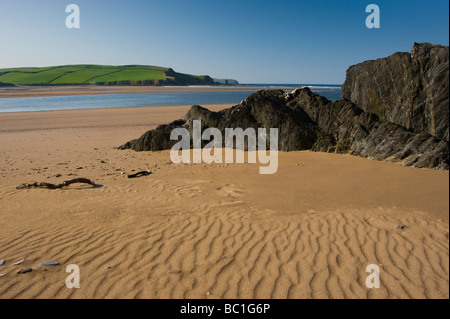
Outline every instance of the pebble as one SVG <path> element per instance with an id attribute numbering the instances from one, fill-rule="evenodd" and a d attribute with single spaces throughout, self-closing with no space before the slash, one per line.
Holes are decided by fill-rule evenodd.
<path id="1" fill-rule="evenodd" d="M 7 274 L 0 274 L 0 278 L 3 277 L 7 276 L 5 275 Z"/>
<path id="2" fill-rule="evenodd" d="M 179 270 L 169 270 L 168 273 L 171 274 L 177 274 L 182 272 Z"/>
<path id="3" fill-rule="evenodd" d="M 0 259 L 0 266 L 3 266 L 5 264 L 5 260 L 4 259 Z"/>
<path id="4" fill-rule="evenodd" d="M 25 263 L 25 259 L 23 259 L 13 264 L 14 265 L 19 265 L 23 263 L 24 261 Z"/>
<path id="5" fill-rule="evenodd" d="M 57 262 L 53 261 L 49 261 L 41 263 L 41 266 L 52 266 L 61 265 Z"/>
<path id="6" fill-rule="evenodd" d="M 25 268 L 27 269 L 23 269 L 18 272 L 18 274 L 23 274 L 31 272 L 33 270 L 30 268 Z"/>
<path id="7" fill-rule="evenodd" d="M 398 225 L 397 224 L 396 229 L 402 230 L 406 227 L 403 225 Z"/>

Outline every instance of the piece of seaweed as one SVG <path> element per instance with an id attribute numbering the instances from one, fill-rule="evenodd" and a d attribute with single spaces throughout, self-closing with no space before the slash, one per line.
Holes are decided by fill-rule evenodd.
<path id="1" fill-rule="evenodd" d="M 85 178 L 76 178 L 78 179 L 74 179 L 67 181 L 65 181 L 61 183 L 56 185 L 54 184 L 42 182 L 43 183 L 37 183 L 37 182 L 29 184 L 22 184 L 15 188 L 17 189 L 24 189 L 37 188 L 58 189 L 77 183 L 83 183 L 88 184 L 94 186 L 96 186 L 96 184 L 90 180 Z"/>

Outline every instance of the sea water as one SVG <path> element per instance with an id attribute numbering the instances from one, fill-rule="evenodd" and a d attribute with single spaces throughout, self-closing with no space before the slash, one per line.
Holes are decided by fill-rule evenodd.
<path id="1" fill-rule="evenodd" d="M 268 89 L 276 89 L 281 88 L 288 93 L 298 87 L 308 86 L 312 91 L 325 97 L 332 101 L 341 99 L 341 87 L 338 85 L 313 85 L 259 84 L 257 85 L 240 85 L 237 90 L 233 90 L 197 92 L 191 87 L 192 92 L 170 92 L 171 87 L 162 89 L 169 92 L 159 93 L 117 94 L 93 95 L 63 96 L 39 97 L 13 98 L 0 98 L 0 113 L 11 112 L 43 111 L 60 110 L 87 109 L 110 108 L 156 106 L 181 105 L 232 104 L 237 104 L 253 93 L 263 88 Z"/>

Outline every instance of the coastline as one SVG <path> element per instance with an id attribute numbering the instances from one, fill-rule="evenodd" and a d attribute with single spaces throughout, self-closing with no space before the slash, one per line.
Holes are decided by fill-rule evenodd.
<path id="1" fill-rule="evenodd" d="M 267 89 L 267 87 L 261 86 L 185 86 L 162 87 L 150 86 L 97 86 L 87 85 L 85 86 L 21 86 L 5 88 L 0 90 L 0 98 L 14 98 L 37 97 L 60 96 L 94 95 L 125 94 L 138 94 L 161 93 L 176 93 L 199 92 L 253 92 L 260 89 Z M 280 89 L 287 88 L 285 87 L 280 87 Z"/>
<path id="2" fill-rule="evenodd" d="M 358 157 L 306 151 L 279 153 L 279 171 L 273 176 L 258 175 L 258 164 L 177 164 L 170 163 L 169 151 L 149 152 L 118 151 L 116 147 L 148 130 L 182 117 L 191 106 L 149 107 L 8 113 L 0 113 L 0 198 L 2 205 L 0 224 L 0 258 L 7 261 L 0 269 L 0 298 L 356 298 L 448 298 L 449 251 L 448 240 L 449 222 L 448 171 L 404 167 L 397 163 L 378 162 Z M 16 190 L 20 183 L 43 182 L 57 183 L 77 177 L 90 178 L 101 186 L 97 188 L 75 185 L 59 190 L 36 189 Z M 376 264 L 381 268 L 382 288 L 369 291 L 364 285 L 367 264 Z M 65 267 L 70 264 L 79 264 L 82 276 L 80 289 L 67 289 Z M 125 175 L 148 169 L 152 175 L 129 180 Z M 36 268 L 40 263 L 49 260 L 60 262 L 61 266 L 49 268 Z M 18 270 L 29 267 L 34 270 L 26 275 L 17 274 Z M 209 109 L 218 111 L 230 105 L 209 105 Z M 11 264 L 22 259 L 26 259 L 19 267 Z M 397 225 L 405 225 L 404 231 L 396 229 Z"/>

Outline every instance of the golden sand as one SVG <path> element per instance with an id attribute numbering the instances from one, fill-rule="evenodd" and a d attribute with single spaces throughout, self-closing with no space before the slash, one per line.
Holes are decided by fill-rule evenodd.
<path id="1" fill-rule="evenodd" d="M 188 106 L 160 107 L 20 113 L 0 114 L 0 259 L 6 260 L 0 271 L 0 298 L 449 298 L 449 175 L 447 171 L 417 169 L 345 155 L 305 152 L 279 153 L 279 169 L 275 175 L 258 175 L 259 164 L 172 164 L 168 152 L 148 152 L 118 151 L 116 147 L 156 126 L 179 118 L 187 112 Z M 102 186 L 94 188 L 80 184 L 57 190 L 37 189 L 16 190 L 18 184 L 36 182 L 58 183 L 77 177 L 89 178 Z M 79 289 L 67 289 L 65 267 L 71 264 L 79 265 L 81 280 Z M 380 289 L 368 289 L 365 284 L 368 264 L 380 266 Z M 60 266 L 43 267 L 26 274 L 16 274 L 22 268 L 33 268 L 49 260 L 60 262 Z M 133 179 L 125 176 L 144 170 L 152 170 L 152 175 Z M 217 105 L 207 107 L 217 111 L 227 106 Z M 20 265 L 12 264 L 24 259 Z"/>

